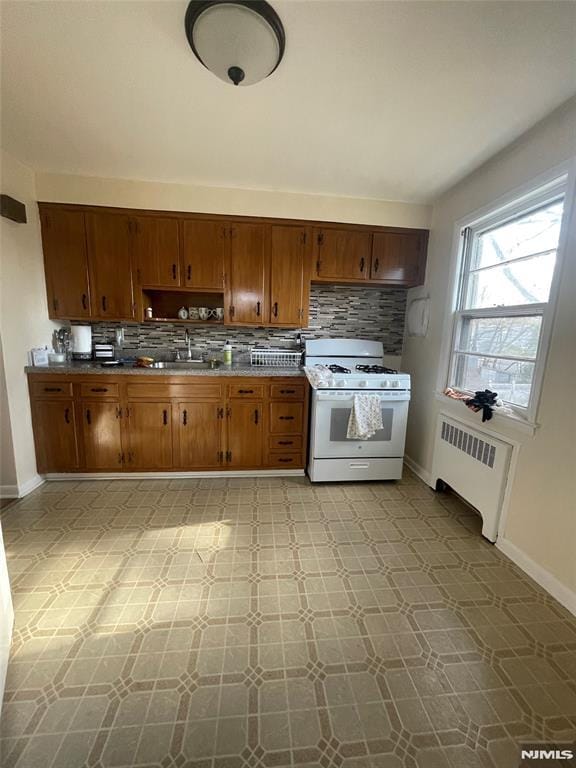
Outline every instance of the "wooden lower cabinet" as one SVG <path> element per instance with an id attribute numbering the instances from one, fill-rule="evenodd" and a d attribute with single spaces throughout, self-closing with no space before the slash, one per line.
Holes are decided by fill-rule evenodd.
<path id="1" fill-rule="evenodd" d="M 79 454 L 75 419 L 76 419 L 75 403 L 70 399 L 39 400 L 32 401 L 32 411 L 38 472 L 65 472 L 79 468 Z"/>
<path id="2" fill-rule="evenodd" d="M 236 469 L 243 469 L 258 468 L 262 466 L 264 433 L 264 410 L 262 401 L 247 402 L 243 401 L 233 401 L 228 405 L 227 416 L 227 453 L 226 458 L 228 467 Z"/>
<path id="3" fill-rule="evenodd" d="M 200 470 L 303 469 L 305 465 L 308 410 L 308 385 L 301 379 L 274 377 L 213 377 L 106 375 L 29 374 L 29 380 L 38 469 L 41 473 L 76 472 L 191 471 Z"/>
<path id="4" fill-rule="evenodd" d="M 123 467 L 122 452 L 122 428 L 120 406 L 119 402 L 89 401 L 81 401 L 81 427 L 85 469 L 102 471 L 106 470 L 121 471 Z"/>
<path id="5" fill-rule="evenodd" d="M 142 402 L 130 401 L 127 406 L 127 410 L 125 423 L 127 436 L 127 455 L 125 455 L 125 463 L 128 470 L 139 470 L 170 469 L 173 465 L 172 434 L 172 405 L 170 401 L 160 402 Z"/>
<path id="6" fill-rule="evenodd" d="M 222 468 L 224 461 L 223 437 L 224 409 L 224 403 L 202 402 L 180 402 L 175 407 L 177 419 L 175 435 L 175 462 L 177 467 L 183 469 L 195 468 L 218 469 Z"/>

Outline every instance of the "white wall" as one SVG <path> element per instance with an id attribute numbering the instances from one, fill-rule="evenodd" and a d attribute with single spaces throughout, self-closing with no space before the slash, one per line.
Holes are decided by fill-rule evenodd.
<path id="1" fill-rule="evenodd" d="M 244 189 L 191 186 L 178 184 L 39 173 L 36 178 L 38 199 L 42 201 L 58 202 L 222 214 L 264 216 L 404 227 L 427 228 L 430 222 L 431 206 L 378 200 Z"/>
<path id="2" fill-rule="evenodd" d="M 576 447 L 576 421 L 573 400 L 576 384 L 576 246 L 573 215 L 571 229 L 571 241 L 565 255 L 561 286 L 538 418 L 541 426 L 533 436 L 498 422 L 498 430 L 520 443 L 503 540 L 534 569 L 542 569 L 558 582 L 557 586 L 573 596 L 576 591 Z M 402 365 L 413 375 L 413 398 L 411 403 L 407 447 L 408 456 L 427 473 L 431 468 L 434 433 L 437 415 L 440 408 L 465 421 L 473 418 L 461 404 L 435 400 L 445 315 L 450 303 L 448 289 L 455 223 L 467 215 L 491 203 L 501 196 L 576 155 L 576 100 L 572 100 L 438 200 L 434 206 L 425 286 L 410 292 L 412 297 L 429 293 L 431 297 L 430 327 L 426 338 L 406 338 Z"/>
<path id="3" fill-rule="evenodd" d="M 10 420 L 8 400 L 4 367 L 4 362 L 1 335 L 0 337 L 0 498 L 18 497 L 18 490 L 11 422 Z"/>
<path id="4" fill-rule="evenodd" d="M 28 350 L 35 346 L 51 345 L 52 333 L 57 324 L 49 320 L 44 275 L 39 220 L 36 200 L 34 171 L 2 151 L 0 166 L 0 184 L 2 192 L 26 203 L 28 220 L 26 224 L 18 224 L 4 218 L 0 218 L 0 322 L 6 391 L 13 448 L 13 456 L 18 492 L 25 492 L 38 483 L 27 381 L 24 371 Z M 3 413 L 3 427 L 6 422 Z"/>

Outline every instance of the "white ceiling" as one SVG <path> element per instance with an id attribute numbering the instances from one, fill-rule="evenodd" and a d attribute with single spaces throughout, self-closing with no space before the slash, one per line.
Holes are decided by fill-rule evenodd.
<path id="1" fill-rule="evenodd" d="M 576 2 L 539 2 L 452 2 L 272 0 L 286 28 L 287 52 L 277 71 L 261 84 L 239 89 L 222 83 L 200 65 L 189 48 L 182 25 L 187 2 L 168 0 L 155 2 L 74 0 L 70 2 L 2 0 L 2 145 L 38 170 L 63 173 L 426 202 L 488 158 L 576 92 Z"/>

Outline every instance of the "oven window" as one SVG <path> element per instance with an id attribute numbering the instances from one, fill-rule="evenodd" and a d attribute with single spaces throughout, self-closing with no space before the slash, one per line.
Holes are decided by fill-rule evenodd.
<path id="1" fill-rule="evenodd" d="M 330 442 L 350 442 L 347 436 L 348 423 L 350 418 L 351 408 L 332 408 L 330 414 Z M 382 408 L 382 418 L 383 428 L 377 431 L 373 436 L 362 442 L 377 442 L 390 441 L 392 436 L 393 408 Z"/>

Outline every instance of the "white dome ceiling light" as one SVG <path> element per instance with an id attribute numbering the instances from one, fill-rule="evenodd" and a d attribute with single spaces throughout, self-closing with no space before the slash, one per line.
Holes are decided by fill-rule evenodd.
<path id="1" fill-rule="evenodd" d="M 187 38 L 194 53 L 201 63 L 223 81 L 235 85 L 251 85 L 268 77 L 277 67 L 283 57 L 285 46 L 285 34 L 281 20 L 272 7 L 263 0 L 192 0 L 188 6 L 185 18 L 185 29 Z"/>

